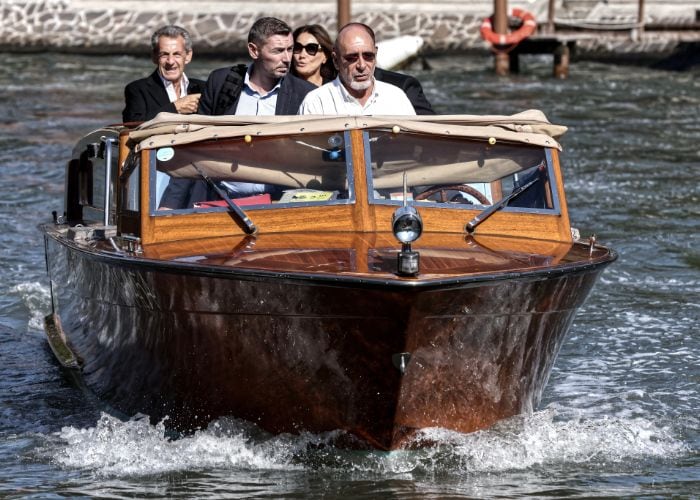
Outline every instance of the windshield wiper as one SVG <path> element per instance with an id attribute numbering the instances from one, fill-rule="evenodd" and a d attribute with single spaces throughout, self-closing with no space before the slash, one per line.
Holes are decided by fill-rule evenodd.
<path id="1" fill-rule="evenodd" d="M 495 204 L 490 206 L 481 212 L 470 221 L 466 225 L 465 229 L 469 234 L 473 233 L 477 226 L 486 220 L 492 215 L 505 206 L 513 199 L 525 191 L 538 181 L 540 180 L 538 175 L 536 178 L 510 192 L 512 193 Z"/>
<path id="2" fill-rule="evenodd" d="M 192 164 L 199 174 L 206 182 L 228 206 L 230 210 L 243 225 L 244 227 L 244 231 L 248 234 L 254 234 L 257 232 L 257 228 L 247 215 L 239 206 L 232 202 L 228 195 L 209 177 L 199 168 L 194 161 Z"/>

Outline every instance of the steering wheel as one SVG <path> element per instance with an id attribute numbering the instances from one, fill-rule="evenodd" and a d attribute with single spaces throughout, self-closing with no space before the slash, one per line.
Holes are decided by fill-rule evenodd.
<path id="1" fill-rule="evenodd" d="M 448 191 L 459 191 L 467 194 L 476 200 L 481 204 L 488 205 L 492 203 L 481 192 L 470 186 L 462 184 L 457 185 L 437 186 L 429 189 L 415 196 L 414 199 L 418 201 L 427 199 L 434 194 L 439 193 L 441 198 L 437 201 L 444 203 L 449 202 L 448 197 Z"/>

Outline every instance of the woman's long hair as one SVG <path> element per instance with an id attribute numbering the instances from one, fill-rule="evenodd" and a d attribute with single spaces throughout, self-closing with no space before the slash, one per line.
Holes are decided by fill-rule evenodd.
<path id="1" fill-rule="evenodd" d="M 332 51 L 333 43 L 328 33 L 324 27 L 318 24 L 313 24 L 309 25 L 304 25 L 294 30 L 293 35 L 293 40 L 296 42 L 298 36 L 303 33 L 308 33 L 314 36 L 319 43 L 327 59 L 326 62 L 321 65 L 320 72 L 322 78 L 325 82 L 330 81 L 336 78 L 337 74 L 332 58 Z M 294 67 L 292 64 L 292 72 L 295 76 L 299 76 Z"/>

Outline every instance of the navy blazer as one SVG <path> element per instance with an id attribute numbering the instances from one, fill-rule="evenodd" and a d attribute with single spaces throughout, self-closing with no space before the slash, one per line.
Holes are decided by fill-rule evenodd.
<path id="1" fill-rule="evenodd" d="M 275 110 L 275 115 L 296 115 L 300 105 L 307 93 L 316 88 L 316 86 L 289 73 L 283 79 L 278 93 Z M 198 114 L 214 115 L 215 105 L 227 77 L 231 71 L 230 67 L 214 70 L 208 77 L 200 100 Z M 243 78 L 238 79 L 240 88 L 236 89 L 237 98 L 221 113 L 227 115 L 235 115 L 241 90 L 243 86 Z"/>
<path id="2" fill-rule="evenodd" d="M 171 180 L 166 189 L 161 200 L 160 206 L 175 209 L 192 207 L 195 202 L 218 198 L 204 181 L 179 178 Z M 317 87 L 288 73 L 282 82 L 277 98 L 275 111 L 275 115 L 296 115 L 299 107 L 307 93 Z M 217 98 L 232 68 L 221 68 L 212 72 L 207 80 L 199 105 L 198 114 L 209 115 L 213 114 Z M 238 102 L 238 98 L 229 104 L 224 113 L 234 115 Z M 242 88 L 243 78 L 236 79 Z M 239 98 L 241 89 L 236 89 Z"/>
<path id="3" fill-rule="evenodd" d="M 157 70 L 148 77 L 134 81 L 125 86 L 125 107 L 122 113 L 122 118 L 124 122 L 144 121 L 152 119 L 160 112 L 165 112 L 178 113 L 174 104 L 170 102 L 167 92 Z M 188 94 L 201 93 L 204 86 L 204 80 L 190 78 L 187 90 Z"/>

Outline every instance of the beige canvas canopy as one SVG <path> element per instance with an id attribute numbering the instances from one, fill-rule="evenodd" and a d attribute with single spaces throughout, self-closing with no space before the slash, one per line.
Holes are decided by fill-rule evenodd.
<path id="1" fill-rule="evenodd" d="M 292 116 L 213 116 L 160 113 L 152 120 L 145 122 L 129 134 L 128 144 L 136 151 L 217 139 L 233 138 L 246 136 L 259 137 L 330 132 L 342 130 L 397 127 L 404 132 L 424 133 L 442 136 L 505 141 L 562 149 L 556 139 L 566 132 L 566 127 L 550 123 L 542 112 L 537 110 L 529 110 L 513 115 L 459 115 L 383 116 L 322 116 L 314 115 Z"/>

